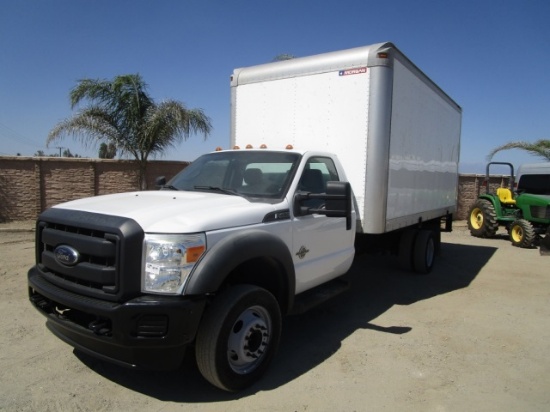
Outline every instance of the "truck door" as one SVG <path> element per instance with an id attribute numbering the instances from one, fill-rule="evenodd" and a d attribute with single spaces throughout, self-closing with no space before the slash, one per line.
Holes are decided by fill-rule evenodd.
<path id="1" fill-rule="evenodd" d="M 293 256 L 296 273 L 296 294 L 304 291 L 345 273 L 351 265 L 354 253 L 354 244 L 355 230 L 346 230 L 345 218 L 329 218 L 322 214 L 312 213 L 302 216 L 293 216 Z M 318 156 L 309 158 L 300 177 L 296 192 L 325 193 L 327 181 L 340 181 L 337 171 L 332 158 Z M 315 209 L 324 209 L 324 200 L 316 199 L 302 200 L 302 205 Z"/>

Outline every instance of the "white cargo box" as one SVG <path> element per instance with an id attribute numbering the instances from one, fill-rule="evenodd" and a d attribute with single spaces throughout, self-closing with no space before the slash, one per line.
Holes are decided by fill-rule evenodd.
<path id="1" fill-rule="evenodd" d="M 343 164 L 356 198 L 362 229 L 366 233 L 384 233 L 456 211 L 461 123 L 461 108 L 423 73 L 390 42 L 363 47 L 234 70 L 231 82 L 231 144 L 243 147 L 250 144 L 257 148 L 263 144 L 272 149 L 280 149 L 291 143 L 296 150 L 319 150 L 335 153 Z"/>

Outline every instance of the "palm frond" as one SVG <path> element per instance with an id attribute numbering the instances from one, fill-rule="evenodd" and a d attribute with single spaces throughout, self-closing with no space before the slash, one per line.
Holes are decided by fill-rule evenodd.
<path id="1" fill-rule="evenodd" d="M 59 123 L 52 129 L 48 135 L 46 143 L 48 145 L 54 141 L 58 141 L 68 135 L 81 142 L 84 146 L 88 147 L 96 144 L 100 141 L 111 142 L 116 144 L 121 140 L 121 136 L 115 124 L 109 114 L 96 107 L 91 107 L 80 112 L 74 116 Z"/>
<path id="2" fill-rule="evenodd" d="M 528 152 L 533 155 L 541 157 L 550 162 L 550 140 L 542 139 L 532 143 L 521 141 L 510 142 L 495 148 L 491 151 L 487 157 L 487 160 L 490 161 L 496 153 L 505 150 L 516 149 L 520 149 Z"/>

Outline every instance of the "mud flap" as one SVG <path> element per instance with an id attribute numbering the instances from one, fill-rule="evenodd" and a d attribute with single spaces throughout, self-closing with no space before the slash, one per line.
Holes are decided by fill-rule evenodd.
<path id="1" fill-rule="evenodd" d="M 550 256 L 550 233 L 547 232 L 546 236 L 545 237 L 541 239 L 539 248 L 541 256 Z"/>

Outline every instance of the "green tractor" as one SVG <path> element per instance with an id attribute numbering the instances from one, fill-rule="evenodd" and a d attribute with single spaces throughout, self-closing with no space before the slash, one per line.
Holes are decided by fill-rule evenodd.
<path id="1" fill-rule="evenodd" d="M 469 211 L 467 223 L 471 234 L 476 237 L 489 238 L 495 236 L 499 226 L 506 226 L 511 242 L 516 246 L 523 248 L 533 248 L 536 240 L 540 240 L 541 254 L 550 254 L 550 164 L 537 164 L 521 166 L 518 172 L 518 186 L 514 185 L 514 168 L 512 164 L 501 162 L 490 162 L 486 168 L 486 193 L 480 195 Z M 499 187 L 494 194 L 490 192 L 489 184 L 490 168 L 494 165 L 510 166 L 510 187 Z"/>

